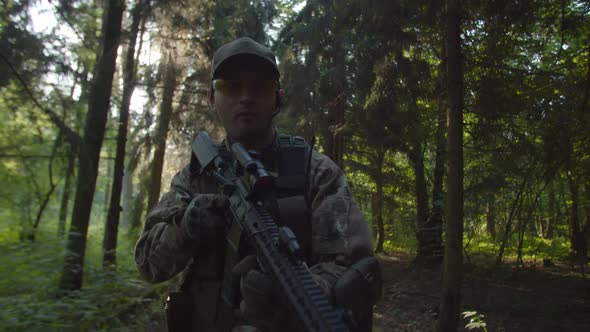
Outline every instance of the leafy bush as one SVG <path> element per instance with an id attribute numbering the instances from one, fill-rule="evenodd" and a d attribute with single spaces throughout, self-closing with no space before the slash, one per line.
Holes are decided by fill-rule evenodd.
<path id="1" fill-rule="evenodd" d="M 0 249 L 4 254 L 0 259 L 4 271 L 0 283 L 0 325 L 0 331 L 135 331 L 152 324 L 154 320 L 162 318 L 164 292 L 168 285 L 152 286 L 139 279 L 133 260 L 133 243 L 121 235 L 118 250 L 116 271 L 102 269 L 102 227 L 91 227 L 88 238 L 83 290 L 71 293 L 63 297 L 55 296 L 63 262 L 64 240 L 57 240 L 53 229 L 40 229 L 36 242 L 17 242 L 6 237 L 1 238 Z"/>
<path id="2" fill-rule="evenodd" d="M 522 250 L 523 260 L 528 261 L 535 261 L 547 258 L 555 260 L 568 258 L 570 250 L 570 244 L 569 240 L 563 237 L 556 237 L 552 239 L 545 239 L 534 236 L 525 236 L 523 241 Z M 466 249 L 467 253 L 492 258 L 497 256 L 500 248 L 500 242 L 493 240 L 486 236 L 479 236 L 471 239 Z M 518 240 L 516 236 L 512 236 L 505 249 L 504 258 L 515 259 L 518 254 Z"/>
<path id="3" fill-rule="evenodd" d="M 484 320 L 484 315 L 475 311 L 466 311 L 462 313 L 464 319 L 469 319 L 469 322 L 464 326 L 469 330 L 474 330 L 481 329 L 485 332 L 487 332 L 487 325 L 485 321 Z"/>

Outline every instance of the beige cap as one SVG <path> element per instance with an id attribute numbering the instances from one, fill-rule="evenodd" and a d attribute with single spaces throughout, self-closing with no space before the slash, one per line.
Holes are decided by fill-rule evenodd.
<path id="1" fill-rule="evenodd" d="M 222 64 L 231 58 L 238 55 L 252 55 L 267 61 L 273 67 L 277 80 L 280 76 L 274 53 L 267 47 L 247 37 L 242 37 L 226 44 L 221 47 L 214 53 L 211 71 L 211 79 L 214 79 L 218 73 L 218 70 Z"/>

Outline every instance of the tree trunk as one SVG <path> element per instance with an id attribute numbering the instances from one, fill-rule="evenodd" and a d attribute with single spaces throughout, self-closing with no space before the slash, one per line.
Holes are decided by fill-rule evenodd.
<path id="1" fill-rule="evenodd" d="M 146 204 L 147 190 L 145 186 L 145 183 L 149 177 L 146 171 L 140 174 L 139 178 L 140 177 L 136 195 L 132 202 L 131 210 L 129 212 L 129 223 L 128 236 L 131 242 L 135 242 L 140 234 L 142 226 L 143 215 L 146 210 Z"/>
<path id="2" fill-rule="evenodd" d="M 408 77 L 408 87 L 410 91 L 411 100 L 410 104 L 412 117 L 411 121 L 415 124 L 415 128 L 408 139 L 410 141 L 407 153 L 414 171 L 415 177 L 416 213 L 416 235 L 418 244 L 416 262 L 420 265 L 433 262 L 434 253 L 433 248 L 442 244 L 435 238 L 440 235 L 439 230 L 434 227 L 431 223 L 428 203 L 429 199 L 424 162 L 424 154 L 422 144 L 424 137 L 421 132 L 425 131 L 420 124 L 418 102 L 418 80 L 414 72 L 410 69 L 406 74 Z M 403 67 L 411 68 L 411 61 L 401 55 L 397 57 L 399 62 L 407 64 Z M 438 184 L 437 190 L 442 190 L 442 184 Z M 442 176 L 436 179 L 442 181 Z"/>
<path id="3" fill-rule="evenodd" d="M 446 118 L 446 93 L 445 88 L 447 83 L 446 70 L 447 63 L 445 57 L 439 65 L 440 77 L 437 83 L 437 102 L 438 108 L 437 117 L 436 148 L 435 164 L 433 177 L 432 204 L 431 213 L 427 223 L 430 230 L 430 254 L 429 261 L 435 265 L 439 265 L 442 261 L 444 254 L 444 247 L 442 239 L 444 205 L 444 187 L 446 148 L 447 150 L 446 133 L 447 129 Z M 441 43 L 442 53 L 445 54 L 447 46 L 444 41 Z M 444 23 L 440 22 L 441 29 L 444 29 Z"/>
<path id="4" fill-rule="evenodd" d="M 520 266 L 524 267 L 523 254 L 524 237 L 525 237 L 527 229 L 530 229 L 530 225 L 534 222 L 534 213 L 537 209 L 537 205 L 543 192 L 545 188 L 543 188 L 533 197 L 529 197 L 528 202 L 528 211 L 526 212 L 526 216 L 523 216 L 523 210 L 519 211 L 518 224 L 517 228 L 518 232 L 518 237 L 517 260 L 517 268 L 520 264 Z M 531 191 L 531 196 L 533 194 Z"/>
<path id="5" fill-rule="evenodd" d="M 64 177 L 65 178 L 61 200 L 59 215 L 58 228 L 58 238 L 62 239 L 64 235 L 67 222 L 67 217 L 69 201 L 70 194 L 71 188 L 71 180 L 73 175 L 75 163 L 75 154 L 72 152 L 68 157 L 68 165 Z"/>
<path id="6" fill-rule="evenodd" d="M 557 213 L 556 212 L 554 180 L 551 180 L 548 195 L 548 204 L 547 208 L 548 208 L 547 222 L 546 229 L 545 238 L 549 239 L 553 239 L 554 228 L 555 226 Z"/>
<path id="7" fill-rule="evenodd" d="M 433 187 L 432 198 L 432 208 L 430 217 L 428 221 L 428 226 L 431 230 L 430 239 L 430 252 L 433 263 L 440 264 L 444 254 L 444 247 L 442 243 L 443 214 L 444 208 L 444 188 L 443 188 L 445 169 L 446 147 L 446 136 L 445 138 L 446 125 L 444 107 L 442 101 L 439 104 L 437 131 L 437 142 L 435 162 Z"/>
<path id="8" fill-rule="evenodd" d="M 163 168 L 166 145 L 167 138 L 170 120 L 172 115 L 174 92 L 177 86 L 178 82 L 179 71 L 175 62 L 172 54 L 168 54 L 166 63 L 161 67 L 164 72 L 164 84 L 162 100 L 160 107 L 160 115 L 155 136 L 155 142 L 154 157 L 151 165 L 149 185 L 148 202 L 148 209 L 152 208 L 158 203 L 161 187 L 161 177 Z"/>
<path id="9" fill-rule="evenodd" d="M 144 203 L 146 195 L 145 192 L 146 172 L 139 172 L 139 182 L 137 190 L 138 192 L 136 196 L 133 195 L 134 189 L 134 185 L 132 179 L 133 174 L 136 172 L 141 157 L 140 148 L 141 142 L 131 147 L 130 157 L 125 172 L 124 179 L 125 183 L 123 188 L 125 192 L 124 196 L 124 211 L 125 217 L 129 225 L 129 230 L 130 234 L 134 234 L 141 226 L 141 214 L 144 208 Z M 127 211 L 125 208 L 126 204 L 128 206 Z"/>
<path id="10" fill-rule="evenodd" d="M 100 219 L 106 218 L 108 212 L 110 199 L 111 189 L 111 182 L 107 181 L 104 189 L 103 200 L 103 207 L 100 215 Z M 111 162 L 112 157 L 111 156 L 109 147 L 104 147 L 103 154 L 105 155 L 106 169 L 106 174 L 105 178 L 110 179 L 113 175 L 113 165 Z"/>
<path id="11" fill-rule="evenodd" d="M 126 147 L 130 102 L 135 86 L 135 73 L 136 69 L 135 60 L 135 47 L 141 18 L 142 8 L 142 0 L 139 0 L 133 9 L 132 20 L 129 37 L 129 43 L 123 68 L 124 74 L 124 85 L 120 113 L 115 161 L 110 204 L 106 224 L 103 242 L 103 266 L 107 267 L 116 263 L 116 253 L 118 229 L 119 225 L 121 193 L 123 179 L 124 161 Z"/>
<path id="12" fill-rule="evenodd" d="M 429 242 L 430 230 L 428 227 L 429 210 L 428 205 L 428 193 L 425 175 L 423 154 L 419 143 L 413 142 L 414 146 L 409 150 L 408 155 L 414 171 L 415 177 L 415 181 L 414 186 L 416 198 L 416 234 L 418 245 L 418 251 L 417 258 L 421 258 L 430 257 L 430 247 Z"/>
<path id="13" fill-rule="evenodd" d="M 568 215 L 569 215 L 567 203 L 568 198 L 566 192 L 564 181 L 557 181 L 558 186 L 556 194 L 556 216 L 555 221 L 556 223 L 554 229 L 553 227 L 554 236 L 558 236 L 565 237 L 569 236 L 566 231 L 559 227 L 563 222 L 563 220 L 568 220 Z"/>
<path id="14" fill-rule="evenodd" d="M 585 260 L 586 249 L 585 246 L 585 241 L 580 225 L 578 209 L 579 205 L 578 186 L 576 181 L 571 174 L 571 172 L 568 172 L 568 179 L 571 198 L 572 203 L 570 213 L 570 230 L 571 250 L 573 258 L 581 261 Z"/>
<path id="15" fill-rule="evenodd" d="M 382 253 L 384 250 L 383 246 L 384 244 L 384 237 L 383 206 L 383 185 L 384 183 L 383 174 L 384 152 L 382 147 L 377 156 L 376 164 L 377 171 L 376 176 L 374 180 L 376 185 L 376 189 L 375 204 L 373 211 L 374 221 L 376 221 L 377 226 L 378 236 L 376 245 L 375 250 L 376 253 Z"/>
<path id="16" fill-rule="evenodd" d="M 340 41 L 335 41 L 327 55 L 333 69 L 325 79 L 330 80 L 331 84 L 319 93 L 329 97 L 323 111 L 327 113 L 324 120 L 324 130 L 322 130 L 323 142 L 326 155 L 340 167 L 344 168 L 343 163 L 344 137 L 343 128 L 345 124 L 345 118 L 344 114 L 346 106 L 346 96 L 345 92 L 346 88 L 346 65 L 345 61 L 346 53 L 345 49 Z"/>
<path id="17" fill-rule="evenodd" d="M 448 19 L 447 24 L 448 94 L 449 98 L 448 121 L 448 149 L 447 208 L 447 223 L 443 281 L 439 316 L 436 328 L 437 332 L 446 332 L 457 331 L 460 311 L 460 290 L 462 278 L 462 246 L 463 224 L 463 127 L 463 120 L 462 112 L 463 106 L 463 81 L 461 47 L 461 20 L 462 6 L 460 0 L 447 0 Z"/>
<path id="18" fill-rule="evenodd" d="M 133 171 L 127 167 L 124 170 L 122 189 L 122 211 L 121 220 L 124 227 L 130 225 L 131 209 L 132 209 L 133 199 L 134 184 L 133 183 Z"/>
<path id="19" fill-rule="evenodd" d="M 586 172 L 585 175 L 578 178 L 580 179 L 584 179 L 585 199 L 582 204 L 582 208 L 584 209 L 586 216 L 586 221 L 581 230 L 581 235 L 580 233 L 578 248 L 581 261 L 582 272 L 588 257 L 588 241 L 590 241 L 590 178 Z M 579 121 L 583 132 L 587 132 L 588 125 L 590 125 L 590 47 L 586 47 L 587 63 L 586 79 L 584 85 L 584 91 L 579 114 Z"/>
<path id="20" fill-rule="evenodd" d="M 38 210 L 34 221 L 32 227 L 28 228 L 26 236 L 31 242 L 35 242 L 35 235 L 42 218 L 44 212 L 48 205 L 52 195 L 55 190 L 57 186 L 53 179 L 53 161 L 56 155 L 57 149 L 62 141 L 62 133 L 60 132 L 56 138 L 54 142 L 53 148 L 48 163 L 48 168 L 49 188 L 41 200 L 40 205 Z"/>
<path id="21" fill-rule="evenodd" d="M 588 257 L 588 243 L 590 235 L 590 181 L 586 180 L 585 187 L 585 199 L 583 204 L 586 216 L 585 224 L 582 229 L 583 252 L 586 261 Z"/>
<path id="22" fill-rule="evenodd" d="M 64 265 L 59 285 L 59 289 L 64 291 L 81 289 L 88 227 L 93 197 L 95 191 L 100 152 L 103 140 L 110 103 L 111 91 L 121 30 L 122 16 L 124 9 L 124 2 L 116 0 L 109 0 L 106 18 L 103 23 L 102 32 L 104 43 L 102 54 L 96 63 L 96 73 L 92 84 L 82 146 L 80 147 L 78 181 L 73 210 L 70 230 L 68 236 Z"/>
<path id="23" fill-rule="evenodd" d="M 486 216 L 486 230 L 489 236 L 494 240 L 496 239 L 496 224 L 495 220 L 496 218 L 495 211 L 495 207 L 496 199 L 494 194 L 490 194 L 488 201 L 487 199 Z"/>
<path id="24" fill-rule="evenodd" d="M 527 179 L 524 179 L 521 184 L 516 197 L 511 207 L 508 218 L 504 227 L 504 231 L 502 237 L 498 255 L 497 254 L 496 263 L 497 265 L 501 264 L 503 257 L 504 252 L 509 240 L 513 221 L 515 220 L 517 214 L 521 210 L 524 199 L 524 192 Z"/>
<path id="25" fill-rule="evenodd" d="M 57 185 L 51 181 L 50 182 L 50 187 L 43 198 L 40 204 L 40 206 L 37 212 L 33 226 L 30 230 L 30 232 L 28 235 L 28 239 L 32 242 L 36 241 L 35 240 L 35 235 L 39 225 L 44 212 Z"/>

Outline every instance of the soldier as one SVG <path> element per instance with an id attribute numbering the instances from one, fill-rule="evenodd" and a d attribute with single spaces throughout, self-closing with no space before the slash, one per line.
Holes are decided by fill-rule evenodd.
<path id="1" fill-rule="evenodd" d="M 336 301 L 336 286 L 343 275 L 350 272 L 367 271 L 366 266 L 361 266 L 373 252 L 370 230 L 360 210 L 355 202 L 343 171 L 327 157 L 307 145 L 302 138 L 278 134 L 272 123 L 273 117 L 278 113 L 284 91 L 279 87 L 279 72 L 274 55 L 271 50 L 249 38 L 240 38 L 222 46 L 214 54 L 211 72 L 211 87 L 208 94 L 209 104 L 226 131 L 225 145 L 237 141 L 248 149 L 258 151 L 259 158 L 274 177 L 276 200 L 271 212 L 278 224 L 289 226 L 295 233 L 305 252 L 306 262 L 316 281 L 331 300 Z M 222 279 L 228 200 L 221 194 L 215 180 L 187 165 L 173 177 L 170 189 L 149 213 L 142 233 L 135 250 L 136 265 L 143 277 L 153 283 L 165 281 L 184 271 L 181 292 L 172 295 L 174 316 L 185 317 L 183 322 L 167 322 L 190 331 L 285 331 L 286 310 L 278 310 L 282 305 L 273 280 L 258 269 L 256 259 L 248 253 L 242 253 L 243 259 L 231 272 L 240 278 L 241 303 L 238 308 L 223 308 L 219 300 L 219 292 Z M 370 330 L 372 316 L 372 306 L 380 295 L 381 283 L 377 262 L 371 258 L 369 277 L 365 278 L 369 286 L 352 289 L 344 283 L 342 294 L 353 294 L 353 299 L 345 299 L 336 305 L 349 309 L 359 331 Z"/>

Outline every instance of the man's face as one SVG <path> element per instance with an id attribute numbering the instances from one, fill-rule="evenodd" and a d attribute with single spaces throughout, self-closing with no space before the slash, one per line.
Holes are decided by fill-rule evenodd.
<path id="1" fill-rule="evenodd" d="M 274 136 L 274 130 L 272 126 L 273 115 L 276 110 L 276 103 L 278 83 L 274 76 L 272 68 L 269 64 L 259 62 L 253 63 L 236 59 L 224 64 L 213 83 L 214 90 L 209 97 L 212 108 L 217 114 L 228 135 L 231 139 L 242 143 L 252 148 L 262 147 L 271 143 Z"/>

